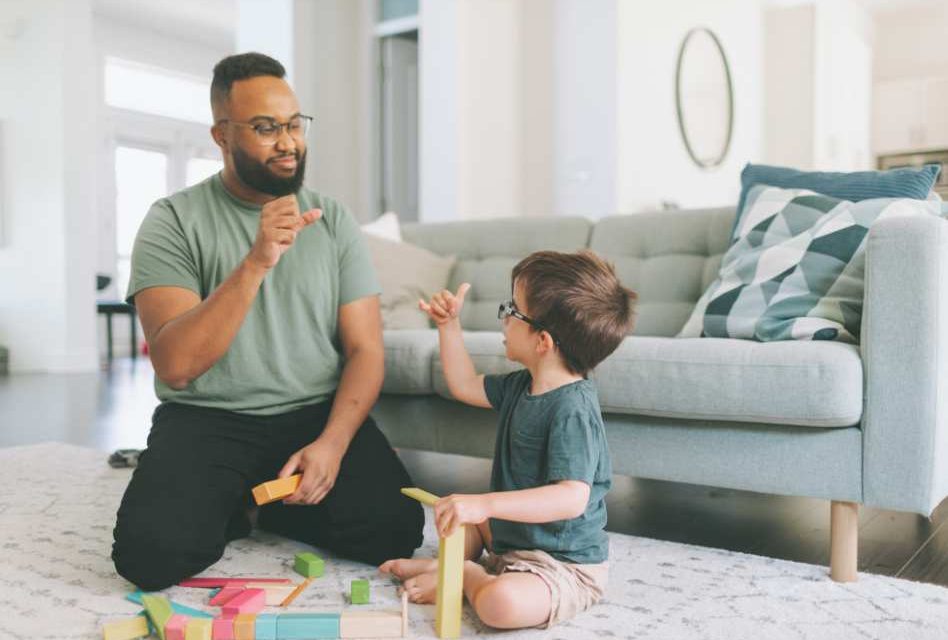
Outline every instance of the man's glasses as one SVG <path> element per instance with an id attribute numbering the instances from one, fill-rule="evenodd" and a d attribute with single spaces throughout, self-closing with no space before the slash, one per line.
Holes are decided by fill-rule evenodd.
<path id="1" fill-rule="evenodd" d="M 555 345 L 559 346 L 560 342 L 547 328 L 540 323 L 528 317 L 517 310 L 513 300 L 508 300 L 503 302 L 499 306 L 497 316 L 499 320 L 503 320 L 507 317 L 514 317 L 530 325 L 538 331 L 545 331 L 549 333 Z"/>
<path id="2" fill-rule="evenodd" d="M 284 128 L 291 137 L 297 140 L 302 140 L 306 135 L 313 120 L 312 116 L 297 115 L 284 124 L 271 119 L 261 119 L 250 122 L 243 122 L 226 119 L 219 120 L 217 124 L 229 123 L 242 126 L 250 127 L 253 131 L 258 142 L 262 146 L 272 146 L 276 144 L 282 134 Z"/>

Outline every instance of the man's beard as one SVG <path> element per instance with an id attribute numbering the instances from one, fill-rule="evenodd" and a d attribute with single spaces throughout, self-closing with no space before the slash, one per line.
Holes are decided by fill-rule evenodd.
<path id="1" fill-rule="evenodd" d="M 294 156 L 297 160 L 297 166 L 295 174 L 287 179 L 274 175 L 266 165 L 248 156 L 239 146 L 235 146 L 233 153 L 235 171 L 242 182 L 246 185 L 257 191 L 279 197 L 295 193 L 301 188 L 304 176 L 306 153 L 295 152 L 271 158 L 273 160 L 290 155 Z"/>

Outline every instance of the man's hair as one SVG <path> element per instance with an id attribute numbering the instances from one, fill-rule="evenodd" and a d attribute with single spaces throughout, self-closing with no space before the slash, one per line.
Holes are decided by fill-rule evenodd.
<path id="1" fill-rule="evenodd" d="M 211 106 L 216 116 L 219 110 L 229 99 L 233 83 L 238 81 L 261 76 L 271 76 L 284 79 L 286 72 L 284 66 L 278 61 L 266 55 L 256 52 L 249 52 L 228 56 L 218 62 L 214 67 L 210 93 Z"/>
<path id="2" fill-rule="evenodd" d="M 519 262 L 512 270 L 512 283 L 520 283 L 531 319 L 540 324 L 559 342 L 558 346 L 565 365 L 574 374 L 585 375 L 615 350 L 633 328 L 635 316 L 634 304 L 638 296 L 619 282 L 613 265 L 587 249 L 574 253 L 563 253 L 551 251 L 535 252 Z"/>

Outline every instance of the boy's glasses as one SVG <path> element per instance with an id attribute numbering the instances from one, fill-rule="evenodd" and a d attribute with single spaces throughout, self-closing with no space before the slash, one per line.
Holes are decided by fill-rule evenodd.
<path id="1" fill-rule="evenodd" d="M 497 316 L 499 320 L 503 320 L 507 317 L 514 317 L 530 325 L 538 331 L 546 331 L 551 337 L 555 345 L 559 346 L 560 342 L 549 330 L 540 323 L 528 317 L 517 310 L 512 299 L 502 302 L 499 306 Z"/>

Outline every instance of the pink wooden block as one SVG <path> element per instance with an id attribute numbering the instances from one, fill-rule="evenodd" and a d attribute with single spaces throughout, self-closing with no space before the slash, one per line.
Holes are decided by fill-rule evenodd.
<path id="1" fill-rule="evenodd" d="M 165 640 L 185 640 L 185 631 L 190 618 L 180 614 L 173 614 L 165 624 L 164 633 L 165 631 Z"/>
<path id="2" fill-rule="evenodd" d="M 213 606 L 221 606 L 227 603 L 234 597 L 244 591 L 244 587 L 223 587 L 208 603 Z"/>
<path id="3" fill-rule="evenodd" d="M 265 607 L 266 597 L 264 589 L 244 589 L 241 593 L 236 595 L 223 605 L 222 612 L 225 616 L 235 616 L 240 613 L 257 613 Z"/>
<path id="4" fill-rule="evenodd" d="M 213 619 L 212 634 L 213 640 L 234 640 L 234 621 L 232 617 L 218 617 Z"/>
<path id="5" fill-rule="evenodd" d="M 234 586 L 238 586 L 250 582 L 261 582 L 279 584 L 286 584 L 293 581 L 288 578 L 268 578 L 246 577 L 235 578 L 217 577 L 208 577 L 206 578 L 195 578 L 187 579 L 179 583 L 179 586 L 197 588 L 212 588 Z"/>

